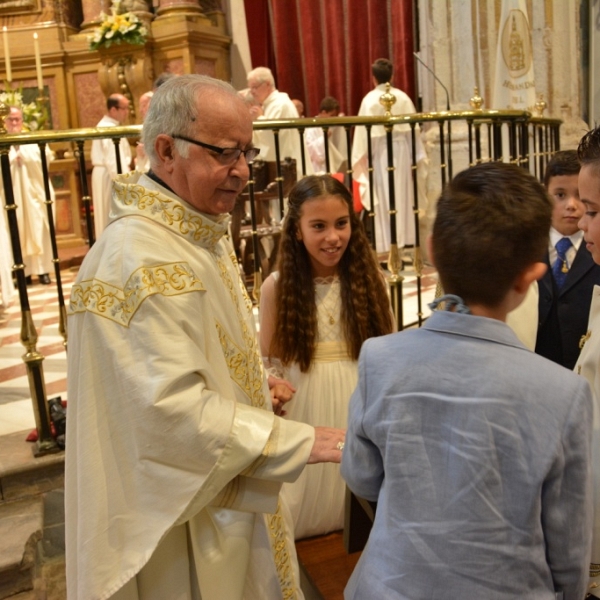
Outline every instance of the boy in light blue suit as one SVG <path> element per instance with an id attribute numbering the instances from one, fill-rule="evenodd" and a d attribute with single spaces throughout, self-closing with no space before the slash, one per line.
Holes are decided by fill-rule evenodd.
<path id="1" fill-rule="evenodd" d="M 521 167 L 492 162 L 473 167 L 457 175 L 440 197 L 429 249 L 445 291 L 445 310 L 435 311 L 422 328 L 366 341 L 359 360 L 359 382 L 350 404 L 349 424 L 342 461 L 342 473 L 353 493 L 378 504 L 371 535 L 345 591 L 345 599 L 433 599 L 457 598 L 503 600 L 518 598 L 581 600 L 586 593 L 591 531 L 590 443 L 592 408 L 590 389 L 585 380 L 525 348 L 504 321 L 508 312 L 520 304 L 532 282 L 544 274 L 552 205 L 543 187 Z"/>

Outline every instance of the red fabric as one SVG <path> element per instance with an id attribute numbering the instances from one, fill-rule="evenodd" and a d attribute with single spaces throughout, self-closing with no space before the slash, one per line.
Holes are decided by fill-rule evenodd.
<path id="1" fill-rule="evenodd" d="M 275 75 L 276 69 L 275 55 L 272 43 L 272 37 L 269 33 L 270 29 L 269 22 L 269 0 L 244 0 L 245 11 L 249 38 L 249 43 L 253 66 L 265 66 L 270 68 Z M 235 18 L 234 14 L 231 18 Z"/>
<path id="2" fill-rule="evenodd" d="M 31 431 L 26 438 L 27 443 L 28 442 L 34 442 L 38 441 L 38 432 L 37 428 Z M 56 438 L 56 433 L 55 428 L 53 423 L 51 421 L 50 426 L 50 431 L 52 436 Z"/>
<path id="3" fill-rule="evenodd" d="M 412 3 L 408 2 L 402 3 L 392 2 L 391 7 L 392 44 L 394 60 L 393 61 L 395 66 L 394 73 L 394 85 L 409 94 L 416 106 L 415 89 L 415 73 L 414 66 L 412 24 L 413 18 Z M 401 64 L 402 68 L 398 68 Z"/>
<path id="4" fill-rule="evenodd" d="M 27 436 L 25 441 L 30 442 L 36 442 L 38 439 L 38 432 L 37 428 L 31 431 Z M 50 422 L 51 435 L 56 438 L 56 432 L 55 427 L 53 421 Z M 68 408 L 67 407 L 68 400 L 61 400 L 61 403 L 64 408 Z"/>
<path id="5" fill-rule="evenodd" d="M 415 100 L 413 49 L 412 2 L 405 0 L 245 0 L 246 15 L 253 67 L 267 66 L 273 70 L 278 89 L 304 102 L 306 116 L 316 116 L 321 99 L 326 95 L 334 96 L 340 103 L 342 111 L 349 115 L 357 114 L 362 98 L 372 87 L 371 65 L 376 58 L 390 58 L 395 68 L 393 83 Z"/>
<path id="6" fill-rule="evenodd" d="M 352 182 L 353 184 L 352 191 L 354 211 L 359 213 L 363 210 L 363 206 L 361 202 L 360 186 L 357 181 L 353 180 Z M 342 183 L 346 184 L 345 183 L 344 178 L 344 174 L 340 173 L 333 173 L 332 176 Z"/>

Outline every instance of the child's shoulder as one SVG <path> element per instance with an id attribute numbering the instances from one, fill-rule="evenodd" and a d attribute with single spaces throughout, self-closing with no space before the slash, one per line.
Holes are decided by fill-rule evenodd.
<path id="1" fill-rule="evenodd" d="M 399 348 L 406 346 L 410 348 L 415 346 L 415 344 L 420 344 L 426 334 L 426 330 L 422 328 L 416 328 L 414 329 L 408 329 L 379 336 L 367 339 L 363 344 L 363 352 L 367 352 L 371 355 L 381 353 L 390 356 L 390 353 L 394 352 Z"/>

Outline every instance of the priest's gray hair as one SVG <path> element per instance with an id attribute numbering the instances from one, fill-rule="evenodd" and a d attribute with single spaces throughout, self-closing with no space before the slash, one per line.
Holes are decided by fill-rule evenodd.
<path id="1" fill-rule="evenodd" d="M 248 73 L 247 78 L 248 82 L 254 80 L 258 83 L 267 83 L 274 88 L 275 86 L 274 76 L 273 75 L 271 69 L 261 66 L 252 70 Z"/>
<path id="2" fill-rule="evenodd" d="M 155 91 L 143 125 L 142 136 L 145 151 L 153 168 L 160 162 L 155 150 L 155 141 L 159 134 L 180 135 L 193 138 L 199 119 L 210 118 L 210 114 L 202 115 L 198 113 L 198 97 L 204 93 L 219 92 L 232 95 L 237 98 L 237 91 L 226 82 L 206 76 L 193 74 L 174 77 L 163 84 Z M 189 144 L 182 140 L 174 140 L 175 147 L 180 155 L 185 158 L 189 155 Z"/>

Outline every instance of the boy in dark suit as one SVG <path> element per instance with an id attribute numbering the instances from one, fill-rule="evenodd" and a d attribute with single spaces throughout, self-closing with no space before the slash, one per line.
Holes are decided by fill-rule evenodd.
<path id="1" fill-rule="evenodd" d="M 539 281 L 539 316 L 538 331 L 535 352 L 572 370 L 580 353 L 580 340 L 586 332 L 593 287 L 600 284 L 600 266 L 596 265 L 582 240 L 583 232 L 579 230 L 577 224 L 585 209 L 579 197 L 578 186 L 578 177 L 580 166 L 575 149 L 556 153 L 548 164 L 544 178 L 544 184 L 554 203 L 549 248 L 545 260 L 549 267 L 546 273 Z"/>

